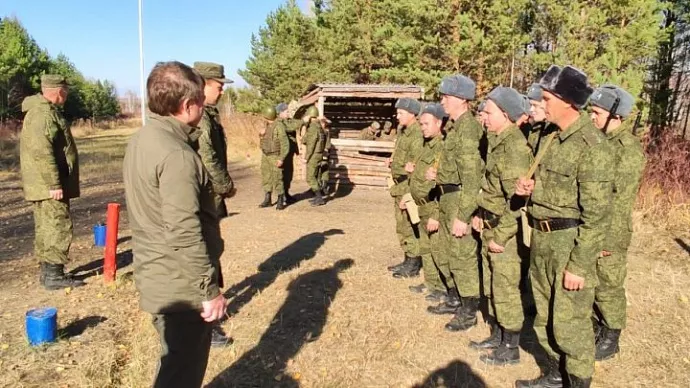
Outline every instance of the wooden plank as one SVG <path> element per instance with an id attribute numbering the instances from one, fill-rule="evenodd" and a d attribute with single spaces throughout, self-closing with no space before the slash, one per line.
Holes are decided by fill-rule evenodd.
<path id="1" fill-rule="evenodd" d="M 341 151 L 343 150 L 335 152 L 333 156 L 340 157 L 340 156 L 348 158 L 360 159 L 365 160 L 369 160 L 375 162 L 386 162 L 388 158 L 379 156 L 362 154 L 356 151 Z"/>
<path id="2" fill-rule="evenodd" d="M 321 91 L 321 95 L 328 97 L 362 98 L 394 99 L 405 98 L 410 98 L 417 99 L 421 98 L 420 93 L 412 92 L 394 92 L 390 91 L 386 92 L 368 91 L 361 92 L 351 91 Z"/>
<path id="3" fill-rule="evenodd" d="M 394 148 L 394 142 L 373 141 L 365 140 L 355 140 L 357 141 L 350 140 L 336 139 L 332 139 L 330 144 L 337 146 L 343 146 L 358 147 L 365 146 L 363 147 L 370 146 L 386 146 L 390 148 Z"/>
<path id="4" fill-rule="evenodd" d="M 374 161 L 362 159 L 349 158 L 345 157 L 332 157 L 328 160 L 332 165 L 355 166 L 364 166 L 383 167 L 388 168 L 388 163 L 384 161 Z"/>

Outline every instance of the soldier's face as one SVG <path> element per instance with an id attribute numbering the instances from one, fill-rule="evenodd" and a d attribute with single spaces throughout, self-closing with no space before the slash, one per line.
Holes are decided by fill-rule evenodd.
<path id="1" fill-rule="evenodd" d="M 429 139 L 435 137 L 441 133 L 441 127 L 442 121 L 438 119 L 432 115 L 427 113 L 423 113 L 420 118 L 420 125 L 422 128 L 424 138 Z"/>
<path id="2" fill-rule="evenodd" d="M 452 117 L 454 112 L 456 112 L 459 110 L 462 100 L 456 97 L 448 95 L 442 95 L 441 100 L 441 104 L 446 112 Z"/>
<path id="3" fill-rule="evenodd" d="M 548 91 L 543 91 L 543 99 L 545 110 L 545 117 L 547 121 L 558 123 L 560 119 L 571 106 L 567 103 Z"/>
<path id="4" fill-rule="evenodd" d="M 205 103 L 209 105 L 216 105 L 221 97 L 223 90 L 223 85 L 221 82 L 214 80 L 210 79 L 206 81 L 204 89 Z"/>
<path id="5" fill-rule="evenodd" d="M 287 119 L 289 116 L 288 111 L 287 109 L 283 111 L 279 114 L 279 118 L 283 119 Z"/>
<path id="6" fill-rule="evenodd" d="M 406 110 L 401 109 L 397 109 L 396 113 L 396 117 L 398 120 L 399 124 L 403 126 L 407 126 L 411 125 L 414 121 L 416 117 L 415 115 L 411 113 Z"/>
<path id="7" fill-rule="evenodd" d="M 67 99 L 68 95 L 68 89 L 67 87 L 63 87 L 58 90 L 58 95 L 56 103 L 56 105 L 64 105 Z"/>
<path id="8" fill-rule="evenodd" d="M 541 122 L 546 120 L 545 105 L 543 100 L 541 101 L 534 101 L 530 100 L 530 118 L 535 122 Z"/>
<path id="9" fill-rule="evenodd" d="M 507 116 L 492 100 L 488 100 L 484 109 L 486 116 L 486 120 L 485 124 L 488 132 L 497 133 L 501 132 L 505 128 L 510 124 L 510 122 Z"/>
<path id="10" fill-rule="evenodd" d="M 595 127 L 601 130 L 603 130 L 606 125 L 606 121 L 610 115 L 610 113 L 602 108 L 596 106 L 592 106 L 590 116 L 592 120 Z M 606 129 L 607 132 L 611 131 L 617 128 L 621 125 L 621 120 L 619 116 L 614 116 L 610 121 L 608 126 Z"/>

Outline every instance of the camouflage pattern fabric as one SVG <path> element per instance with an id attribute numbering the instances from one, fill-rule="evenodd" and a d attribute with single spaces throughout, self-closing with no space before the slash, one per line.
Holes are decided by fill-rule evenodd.
<path id="1" fill-rule="evenodd" d="M 283 161 L 283 166 L 285 165 L 285 161 L 289 154 L 290 148 L 288 136 L 282 125 L 276 121 L 269 124 L 265 132 L 260 141 L 262 152 L 261 168 L 262 186 L 264 192 L 269 193 L 276 193 L 278 196 L 284 194 L 283 169 L 276 166 L 277 161 Z"/>
<path id="2" fill-rule="evenodd" d="M 321 188 L 320 182 L 321 178 L 319 171 L 319 167 L 323 159 L 323 152 L 325 148 L 325 143 L 326 139 L 323 135 L 321 125 L 313 119 L 308 126 L 306 131 L 304 140 L 306 145 L 305 154 L 305 158 L 307 162 L 307 171 L 306 180 L 312 191 L 318 192 Z"/>
<path id="3" fill-rule="evenodd" d="M 73 235 L 73 226 L 70 216 L 70 209 L 69 200 L 56 201 L 52 199 L 33 202 L 33 209 L 35 229 L 34 254 L 40 262 L 52 264 L 66 264 L 68 261 L 68 254 Z"/>
<path id="4" fill-rule="evenodd" d="M 199 124 L 200 135 L 197 141 L 197 145 L 198 152 L 204 166 L 208 172 L 211 180 L 214 193 L 214 203 L 216 207 L 220 218 L 227 217 L 228 214 L 224 199 L 230 196 L 234 190 L 234 184 L 227 170 L 227 142 L 224 130 L 220 123 L 219 114 L 217 108 L 213 106 L 206 106 L 201 120 Z"/>

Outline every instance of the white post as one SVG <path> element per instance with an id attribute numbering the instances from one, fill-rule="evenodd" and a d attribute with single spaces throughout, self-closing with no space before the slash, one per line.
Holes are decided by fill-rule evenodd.
<path id="1" fill-rule="evenodd" d="M 143 0 L 138 0 L 139 30 L 139 56 L 140 64 L 139 62 L 140 70 L 140 89 L 141 115 L 142 125 L 145 125 L 146 121 L 146 93 L 144 77 L 144 68 L 143 45 L 143 35 L 142 12 L 142 4 Z"/>

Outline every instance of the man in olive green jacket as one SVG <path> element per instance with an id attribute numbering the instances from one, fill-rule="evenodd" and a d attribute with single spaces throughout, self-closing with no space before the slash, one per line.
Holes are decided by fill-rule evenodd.
<path id="1" fill-rule="evenodd" d="M 65 103 L 67 96 L 67 84 L 64 76 L 54 75 L 44 75 L 41 79 L 42 94 L 26 97 L 22 104 L 22 111 L 26 113 L 20 138 L 20 160 L 24 194 L 26 200 L 32 203 L 35 223 L 35 242 L 34 253 L 41 265 L 40 284 L 49 290 L 54 290 L 85 285 L 82 281 L 74 279 L 65 273 L 64 266 L 68 261 L 68 254 L 72 239 L 73 226 L 70 217 L 70 199 L 80 197 L 79 168 L 77 148 L 69 127 L 57 107 Z"/>
<path id="2" fill-rule="evenodd" d="M 127 147 L 123 167 L 126 200 L 133 240 L 135 282 L 140 295 L 140 307 L 153 315 L 153 323 L 161 338 L 162 352 L 154 387 L 201 387 L 209 355 L 212 323 L 225 316 L 226 301 L 220 291 L 222 284 L 218 259 L 223 251 L 223 242 L 220 235 L 218 214 L 214 205 L 212 183 L 202 161 L 191 146 L 196 128 L 203 114 L 204 98 L 204 80 L 195 70 L 179 62 L 164 62 L 156 65 L 147 79 L 148 103 L 151 113 L 145 126 L 132 137 Z"/>
<path id="3" fill-rule="evenodd" d="M 271 196 L 274 191 L 277 196 L 276 210 L 283 210 L 286 205 L 286 201 L 284 197 L 284 191 L 283 168 L 290 151 L 289 138 L 281 123 L 276 120 L 277 116 L 275 108 L 271 106 L 264 108 L 262 115 L 266 121 L 260 133 L 260 147 L 262 151 L 261 170 L 262 185 L 265 195 L 264 201 L 259 205 L 260 209 L 272 206 Z"/>
<path id="4" fill-rule="evenodd" d="M 289 151 L 284 161 L 282 170 L 283 174 L 284 193 L 285 205 L 295 203 L 295 199 L 289 193 L 294 174 L 294 156 L 299 154 L 299 148 L 297 144 L 297 134 L 300 129 L 302 124 L 301 120 L 291 118 L 289 113 L 288 104 L 284 103 L 280 103 L 275 108 L 278 117 L 278 121 L 281 125 L 289 140 Z"/>

